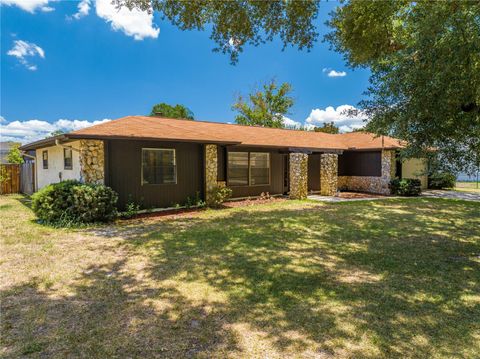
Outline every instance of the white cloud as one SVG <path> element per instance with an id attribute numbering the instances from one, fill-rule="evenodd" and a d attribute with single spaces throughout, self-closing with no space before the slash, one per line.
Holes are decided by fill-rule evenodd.
<path id="1" fill-rule="evenodd" d="M 43 49 L 36 44 L 21 40 L 15 40 L 12 49 L 7 52 L 7 55 L 13 56 L 17 58 L 21 64 L 25 66 L 28 70 L 35 71 L 37 68 L 37 66 L 30 63 L 27 59 L 29 57 L 34 57 L 38 56 L 45 59 L 45 53 Z"/>
<path id="2" fill-rule="evenodd" d="M 99 17 L 110 23 L 113 30 L 123 32 L 129 36 L 133 36 L 135 40 L 142 40 L 147 37 L 156 38 L 159 36 L 160 29 L 154 26 L 153 21 L 153 13 L 150 13 L 136 9 L 129 10 L 126 6 L 119 9 L 118 10 L 111 0 L 96 0 L 96 12 Z"/>
<path id="3" fill-rule="evenodd" d="M 326 68 L 325 68 L 321 71 L 325 73 L 326 73 L 328 77 L 344 77 L 348 74 L 344 71 L 337 71 L 332 69 Z"/>
<path id="4" fill-rule="evenodd" d="M 297 128 L 302 126 L 303 125 L 299 122 L 291 119 L 285 116 L 283 116 L 283 122 L 284 126 L 291 128 Z"/>
<path id="5" fill-rule="evenodd" d="M 77 20 L 88 15 L 90 10 L 91 1 L 89 0 L 84 0 L 80 1 L 77 7 L 78 9 L 77 13 L 75 13 L 72 17 Z"/>
<path id="6" fill-rule="evenodd" d="M 69 132 L 102 123 L 110 121 L 110 119 L 106 119 L 95 121 L 60 119 L 52 123 L 40 120 L 16 121 L 6 123 L 5 119 L 2 117 L 3 121 L 0 121 L 0 133 L 1 141 L 15 141 L 23 143 L 26 143 L 45 138 L 51 133 L 57 130 L 61 130 L 65 132 Z"/>
<path id="7" fill-rule="evenodd" d="M 360 113 L 355 116 L 348 116 L 347 111 L 351 110 L 355 110 L 355 107 L 350 105 L 341 105 L 336 108 L 329 106 L 324 109 L 313 109 L 308 117 L 305 121 L 308 124 L 320 126 L 324 123 L 328 123 L 333 122 L 340 130 L 340 132 L 350 132 L 355 129 L 361 128 L 366 124 L 363 120 L 367 118 L 364 114 Z"/>
<path id="8" fill-rule="evenodd" d="M 0 0 L 1 5 L 16 6 L 28 12 L 33 13 L 38 9 L 44 12 L 47 12 L 54 11 L 54 8 L 47 6 L 49 2 L 49 0 Z"/>

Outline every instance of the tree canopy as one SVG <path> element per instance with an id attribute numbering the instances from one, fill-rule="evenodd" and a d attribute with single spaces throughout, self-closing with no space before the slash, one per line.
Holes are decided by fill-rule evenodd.
<path id="1" fill-rule="evenodd" d="M 185 106 L 178 104 L 174 106 L 164 103 L 158 103 L 152 107 L 151 111 L 150 116 L 155 116 L 171 118 L 183 119 L 194 120 L 194 115 L 192 111 Z"/>
<path id="2" fill-rule="evenodd" d="M 351 67 L 369 67 L 371 71 L 370 85 L 366 93 L 366 98 L 359 104 L 359 108 L 370 120 L 367 129 L 380 134 L 388 134 L 408 141 L 409 147 L 407 153 L 411 155 L 424 153 L 429 149 L 436 148 L 444 163 L 453 164 L 455 169 L 471 171 L 479 157 L 480 149 L 480 1 L 437 2 L 433 1 L 404 1 L 386 0 L 373 2 L 351 1 L 335 10 L 329 23 L 333 30 L 327 37 L 334 49 L 343 54 Z"/>
<path id="3" fill-rule="evenodd" d="M 273 80 L 264 84 L 261 89 L 257 89 L 248 95 L 248 102 L 240 94 L 231 109 L 239 112 L 235 119 L 236 124 L 264 126 L 265 127 L 284 128 L 284 117 L 293 105 L 293 98 L 289 95 L 293 89 L 289 83 L 283 83 L 279 85 Z"/>
<path id="4" fill-rule="evenodd" d="M 331 123 L 322 123 L 324 124 L 320 127 L 315 127 L 313 130 L 316 132 L 320 132 L 334 134 L 338 134 L 339 132 L 339 128 L 336 126 L 335 126 L 334 122 L 329 122 Z"/>
<path id="5" fill-rule="evenodd" d="M 131 9 L 136 8 L 146 11 L 158 11 L 160 15 L 182 30 L 202 30 L 211 26 L 211 39 L 217 44 L 213 50 L 229 55 L 232 63 L 236 62 L 245 45 L 251 45 L 256 46 L 272 40 L 275 36 L 280 38 L 285 47 L 291 45 L 301 49 L 312 49 L 318 35 L 314 22 L 317 17 L 320 0 L 285 1 L 281 0 L 251 0 L 245 1 L 241 0 L 219 1 L 206 0 L 200 1 L 156 0 L 114 0 L 118 6 L 126 6 Z"/>
<path id="6" fill-rule="evenodd" d="M 24 163 L 23 157 L 19 148 L 21 144 L 17 143 L 14 143 L 16 144 L 13 144 L 8 153 L 6 157 L 7 162 L 9 163 L 16 164 L 20 164 Z"/>

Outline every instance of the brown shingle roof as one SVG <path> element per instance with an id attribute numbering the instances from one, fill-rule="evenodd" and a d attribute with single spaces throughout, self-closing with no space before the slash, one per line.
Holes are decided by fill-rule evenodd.
<path id="1" fill-rule="evenodd" d="M 342 137 L 342 142 L 346 145 L 348 149 L 379 149 L 383 148 L 388 149 L 402 148 L 406 146 L 402 141 L 388 136 L 375 136 L 374 134 L 367 132 L 352 132 L 350 133 L 345 133 L 338 135 Z"/>
<path id="2" fill-rule="evenodd" d="M 285 148 L 299 148 L 315 150 L 335 150 L 397 148 L 403 147 L 398 140 L 384 136 L 382 147 L 382 137 L 375 138 L 371 133 L 360 132 L 345 134 L 328 134 L 319 132 L 268 128 L 199 121 L 191 121 L 156 117 L 138 116 L 129 116 L 76 131 L 64 135 L 68 138 L 74 139 L 83 138 L 111 138 L 134 139 L 148 139 L 178 141 L 188 141 L 204 143 L 235 144 L 246 146 L 255 146 Z"/>

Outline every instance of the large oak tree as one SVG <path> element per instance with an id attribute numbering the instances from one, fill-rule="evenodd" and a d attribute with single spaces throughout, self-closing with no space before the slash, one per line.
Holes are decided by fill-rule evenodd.
<path id="1" fill-rule="evenodd" d="M 371 119 L 368 129 L 379 134 L 389 134 L 406 140 L 410 143 L 409 154 L 420 154 L 429 148 L 438 148 L 442 157 L 459 169 L 471 169 L 480 158 L 480 2 L 463 0 L 453 1 L 414 1 L 396 0 L 368 1 L 352 0 L 343 2 L 332 14 L 329 25 L 333 30 L 326 38 L 337 52 L 343 53 L 350 66 L 370 68 L 372 74 L 365 100 L 360 103 L 359 109 Z M 200 30 L 211 29 L 211 38 L 217 44 L 214 50 L 229 54 L 234 64 L 246 45 L 256 46 L 278 37 L 286 46 L 291 45 L 300 49 L 311 49 L 318 37 L 315 21 L 319 11 L 320 1 L 254 1 L 242 0 L 220 1 L 203 0 L 193 1 L 158 0 L 114 0 L 120 6 L 136 7 L 149 11 L 155 10 L 182 30 Z"/>

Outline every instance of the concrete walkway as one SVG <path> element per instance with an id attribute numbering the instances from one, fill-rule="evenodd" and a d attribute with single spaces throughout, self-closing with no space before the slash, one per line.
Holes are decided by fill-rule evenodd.
<path id="1" fill-rule="evenodd" d="M 437 198 L 458 199 L 463 200 L 476 201 L 480 201 L 480 193 L 474 192 L 468 192 L 448 190 L 426 190 L 422 192 L 422 197 Z"/>
<path id="2" fill-rule="evenodd" d="M 473 201 L 480 201 L 480 193 L 472 192 L 463 192 L 450 190 L 426 190 L 422 192 L 420 197 L 433 198 L 438 198 L 455 199 Z M 409 197 L 387 196 L 372 197 L 354 198 L 348 198 L 336 197 L 324 196 L 313 194 L 308 196 L 308 199 L 323 202 L 344 202 L 363 201 L 380 200 L 384 199 L 403 198 L 417 198 L 415 197 Z"/>

